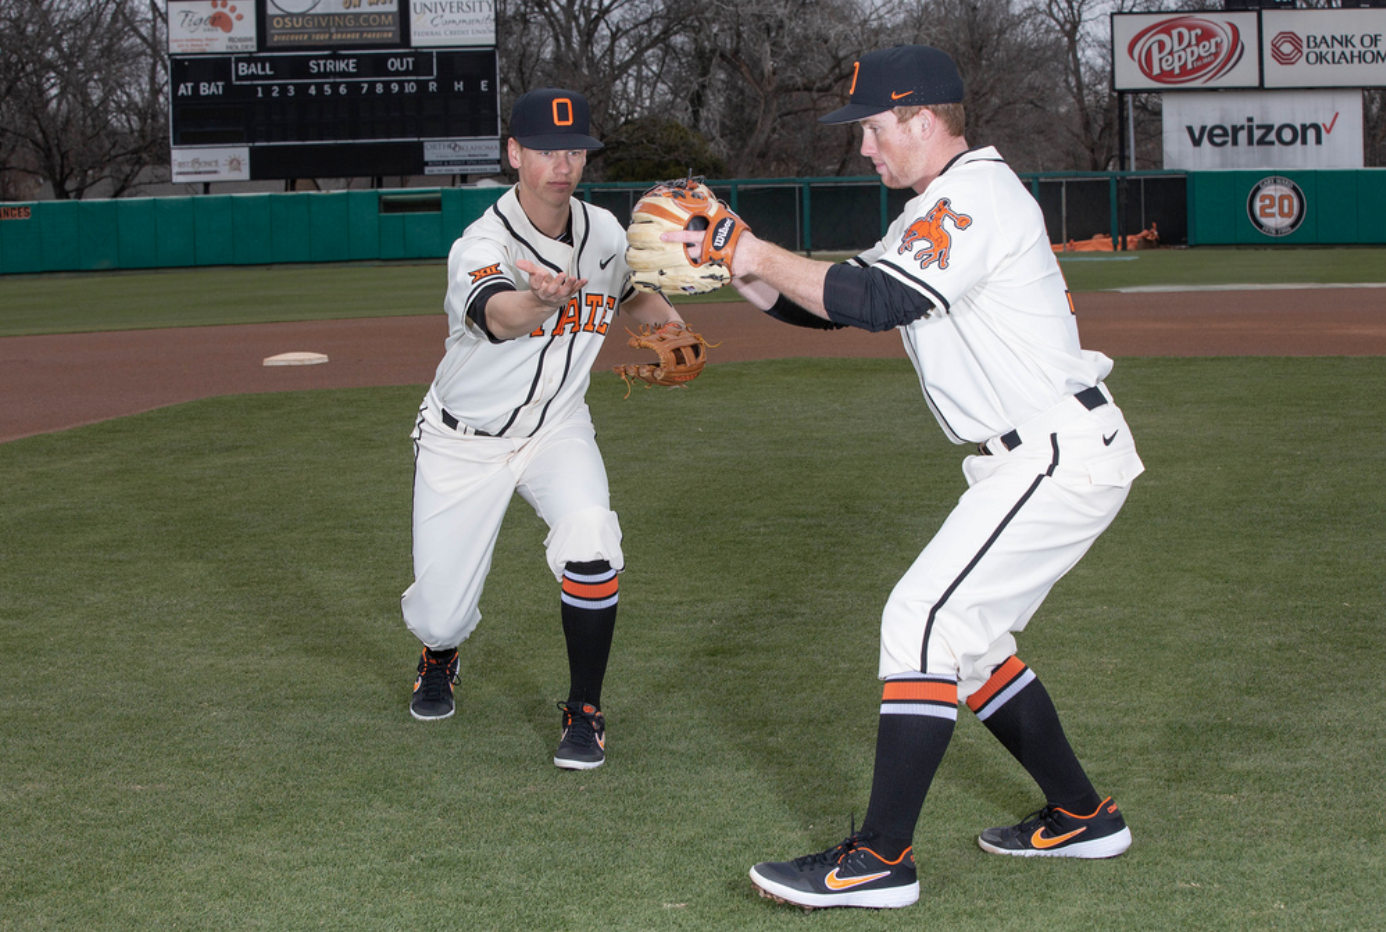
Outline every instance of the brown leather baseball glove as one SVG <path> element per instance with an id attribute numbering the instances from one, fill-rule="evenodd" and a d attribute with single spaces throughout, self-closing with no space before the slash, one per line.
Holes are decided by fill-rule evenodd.
<path id="1" fill-rule="evenodd" d="M 658 293 L 704 293 L 721 287 L 730 281 L 732 258 L 738 239 L 748 228 L 744 221 L 717 198 L 701 179 L 690 178 L 660 183 L 642 196 L 633 209 L 631 222 L 627 229 L 627 262 L 633 272 L 632 283 L 639 290 Z M 695 231 L 703 233 L 698 262 L 692 259 L 687 245 L 680 242 L 667 243 L 660 239 L 661 233 Z"/>
<path id="2" fill-rule="evenodd" d="M 705 366 L 708 344 L 702 335 L 691 330 L 681 323 L 671 321 L 657 328 L 643 325 L 638 333 L 632 332 L 628 343 L 632 348 L 652 350 L 657 356 L 657 361 L 650 363 L 631 363 L 613 367 L 613 371 L 622 377 L 627 385 L 628 398 L 632 379 L 647 383 L 646 387 L 657 385 L 674 387 L 683 385 L 697 377 Z"/>

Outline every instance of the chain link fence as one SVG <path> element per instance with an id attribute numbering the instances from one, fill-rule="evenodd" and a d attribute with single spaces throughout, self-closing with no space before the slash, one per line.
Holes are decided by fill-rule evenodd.
<path id="1" fill-rule="evenodd" d="M 844 178 L 764 179 L 737 181 L 711 180 L 708 186 L 746 220 L 761 238 L 798 252 L 857 252 L 873 246 L 884 234 L 890 222 L 902 212 L 914 191 L 886 189 L 875 176 Z M 1045 173 L 1021 175 L 1042 208 L 1051 242 L 1056 244 L 1100 235 L 1134 235 L 1155 225 L 1162 245 L 1187 245 L 1186 179 L 1182 173 L 1129 172 L 1125 173 Z M 633 205 L 650 185 L 642 183 L 584 183 L 581 197 L 611 211 L 623 224 L 628 222 Z"/>

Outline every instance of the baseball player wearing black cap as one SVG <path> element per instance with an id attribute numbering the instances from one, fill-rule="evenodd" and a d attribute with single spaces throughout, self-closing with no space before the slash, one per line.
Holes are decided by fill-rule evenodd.
<path id="1" fill-rule="evenodd" d="M 502 520 L 515 492 L 532 505 L 551 530 L 545 542 L 549 566 L 559 584 L 559 611 L 568 651 L 570 682 L 554 764 L 563 769 L 594 769 L 605 761 L 605 724 L 600 699 L 617 612 L 619 572 L 624 568 L 619 522 L 610 507 L 608 481 L 585 399 L 590 370 L 614 316 L 619 312 L 651 327 L 682 319 L 661 296 L 636 292 L 629 283 L 624 229 L 610 213 L 573 197 L 589 153 L 603 145 L 589 134 L 589 104 L 576 92 L 549 87 L 524 94 L 514 102 L 506 152 L 519 180 L 450 249 L 445 307 L 450 325 L 444 354 L 416 421 L 413 526 L 414 581 L 402 597 L 403 620 L 423 644 L 410 709 L 415 720 L 437 721 L 454 715 L 459 647 L 482 619 L 478 606 Z"/>
<path id="2" fill-rule="evenodd" d="M 926 793 L 952 735 L 962 700 L 1038 783 L 1046 805 L 1017 824 L 983 831 L 978 842 L 989 853 L 1101 859 L 1125 852 L 1132 838 L 1116 805 L 1097 793 L 1065 736 L 1053 704 L 1034 672 L 1015 656 L 1015 641 L 1054 584 L 1076 563 L 1117 514 L 1142 467 L 1125 420 L 1102 381 L 1113 367 L 1108 357 L 1081 348 L 1069 297 L 1037 204 L 994 148 L 970 148 L 963 135 L 963 83 L 950 57 L 935 48 L 903 46 L 869 53 L 856 62 L 848 105 L 820 119 L 826 123 L 860 123 L 863 155 L 870 158 L 886 186 L 916 193 L 876 246 L 839 265 L 810 261 L 744 233 L 732 257 L 733 282 L 750 302 L 785 322 L 827 328 L 899 329 L 931 411 L 950 440 L 973 446 L 962 466 L 969 489 L 888 598 L 882 617 L 879 676 L 884 682 L 870 800 L 860 829 L 834 848 L 790 861 L 757 863 L 749 874 L 763 895 L 805 907 L 903 907 L 920 896 L 912 841 Z M 670 240 L 696 241 L 696 234 L 666 234 Z"/>

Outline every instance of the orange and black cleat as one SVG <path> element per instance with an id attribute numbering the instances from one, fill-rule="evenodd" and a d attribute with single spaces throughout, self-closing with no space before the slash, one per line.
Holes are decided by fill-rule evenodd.
<path id="1" fill-rule="evenodd" d="M 1115 857 L 1123 853 L 1130 847 L 1132 836 L 1117 805 L 1108 797 L 1090 814 L 1081 817 L 1056 806 L 1046 806 L 1013 826 L 985 829 L 977 840 L 982 849 L 991 853 L 1027 857 L 1058 857 L 1096 859 Z"/>
<path id="2" fill-rule="evenodd" d="M 455 710 L 453 688 L 458 678 L 459 663 L 457 649 L 436 652 L 425 647 L 420 658 L 410 706 L 411 715 L 419 721 L 433 721 L 445 719 L 453 715 Z"/>
<path id="3" fill-rule="evenodd" d="M 919 887 L 912 848 L 908 848 L 894 860 L 887 860 L 870 847 L 873 835 L 855 832 L 834 848 L 787 862 L 762 862 L 750 869 L 750 877 L 762 897 L 808 909 L 836 907 L 897 908 L 914 904 L 919 899 Z"/>

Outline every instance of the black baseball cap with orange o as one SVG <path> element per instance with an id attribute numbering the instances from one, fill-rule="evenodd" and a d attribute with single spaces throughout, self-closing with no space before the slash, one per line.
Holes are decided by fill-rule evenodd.
<path id="1" fill-rule="evenodd" d="M 837 124 L 853 122 L 899 107 L 922 106 L 962 102 L 963 98 L 963 83 L 953 60 L 941 50 L 929 46 L 905 45 L 866 53 L 855 63 L 848 105 L 819 118 L 819 122 Z"/>
<path id="2" fill-rule="evenodd" d="M 590 109 L 587 100 L 577 92 L 556 88 L 543 88 L 526 92 L 513 102 L 510 124 L 510 133 L 524 148 L 539 150 L 602 149 L 604 144 L 589 135 Z"/>

